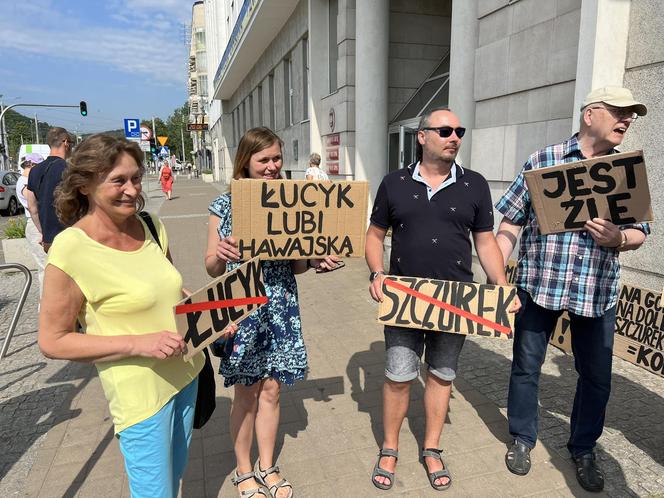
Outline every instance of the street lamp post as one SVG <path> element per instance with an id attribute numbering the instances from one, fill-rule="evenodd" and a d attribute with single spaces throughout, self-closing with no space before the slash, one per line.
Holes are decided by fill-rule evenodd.
<path id="1" fill-rule="evenodd" d="M 201 126 L 200 135 L 201 137 L 201 141 L 203 148 L 203 161 L 205 170 L 211 170 L 208 163 L 207 150 L 205 132 L 205 130 L 203 130 L 203 126 Z M 200 96 L 201 106 L 202 111 L 201 114 L 201 125 L 205 123 L 207 101 L 204 96 Z"/>
<path id="2" fill-rule="evenodd" d="M 185 146 L 184 139 L 184 135 L 183 131 L 185 122 L 184 119 L 184 112 L 182 116 L 181 131 L 181 157 L 183 168 L 186 162 L 185 157 L 185 150 L 184 152 Z"/>

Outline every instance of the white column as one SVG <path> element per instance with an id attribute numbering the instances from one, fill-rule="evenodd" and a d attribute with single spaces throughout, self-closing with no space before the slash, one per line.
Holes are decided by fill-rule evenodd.
<path id="1" fill-rule="evenodd" d="M 329 93 L 328 75 L 327 54 L 327 34 L 328 4 L 327 0 L 309 0 L 308 20 L 309 26 L 309 42 L 308 46 L 309 56 L 309 73 L 310 81 L 309 92 L 310 150 L 319 153 L 325 158 L 325 148 L 321 138 L 321 128 L 320 123 L 324 123 L 321 109 L 320 100 Z"/>
<path id="2" fill-rule="evenodd" d="M 371 206 L 379 185 L 388 168 L 388 138 L 387 134 L 388 114 L 388 66 L 389 44 L 389 0 L 358 0 L 356 4 L 356 11 L 355 122 L 355 180 L 369 180 Z"/>
<path id="3" fill-rule="evenodd" d="M 580 106 L 584 98 L 592 89 L 609 85 L 622 86 L 624 80 L 630 13 L 630 2 L 619 0 L 583 0 L 581 8 L 580 27 L 575 88 L 573 123 L 573 131 L 578 131 L 579 126 Z"/>
<path id="4" fill-rule="evenodd" d="M 475 63 L 475 52 L 477 47 L 478 35 L 477 0 L 453 0 L 452 8 L 451 29 L 449 101 L 449 107 L 459 118 L 462 125 L 470 131 L 474 128 L 475 118 L 474 79 Z M 472 169 L 471 155 L 472 133 L 467 133 L 464 137 L 462 146 L 459 153 L 462 163 Z"/>

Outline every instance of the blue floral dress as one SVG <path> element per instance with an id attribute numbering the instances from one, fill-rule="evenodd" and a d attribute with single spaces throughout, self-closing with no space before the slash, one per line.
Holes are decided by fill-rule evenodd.
<path id="1" fill-rule="evenodd" d="M 220 374 L 225 378 L 224 383 L 226 387 L 236 384 L 250 385 L 266 378 L 273 378 L 288 385 L 304 378 L 307 367 L 307 356 L 302 336 L 296 280 L 291 268 L 291 262 L 287 260 L 261 261 L 264 283 L 268 299 L 267 303 L 240 323 L 238 332 L 232 339 L 216 341 L 215 348 L 216 352 L 221 352 Z M 209 207 L 209 211 L 221 219 L 218 231 L 220 238 L 228 237 L 232 234 L 231 201 L 230 192 L 216 198 Z M 227 272 L 237 268 L 241 263 L 228 262 Z"/>

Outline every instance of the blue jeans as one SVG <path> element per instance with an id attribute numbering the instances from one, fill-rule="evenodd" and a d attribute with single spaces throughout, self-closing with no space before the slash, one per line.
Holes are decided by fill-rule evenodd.
<path id="1" fill-rule="evenodd" d="M 176 498 L 178 494 L 179 484 L 187 464 L 192 433 L 193 421 L 198 384 L 198 377 L 180 391 L 163 407 L 154 415 L 118 433 L 120 448 L 123 454 L 132 498 Z"/>
<path id="2" fill-rule="evenodd" d="M 592 451 L 603 430 L 606 406 L 610 397 L 613 343 L 615 326 L 615 306 L 599 317 L 589 318 L 569 313 L 571 339 L 576 371 L 579 375 L 570 422 L 571 432 L 567 446 L 572 456 L 579 456 Z M 538 427 L 538 391 L 541 368 L 544 361 L 548 343 L 562 311 L 545 309 L 534 302 L 528 293 L 519 288 L 518 293 L 522 306 L 515 320 L 515 333 L 508 399 L 508 421 L 510 434 L 531 449 L 536 445 Z"/>

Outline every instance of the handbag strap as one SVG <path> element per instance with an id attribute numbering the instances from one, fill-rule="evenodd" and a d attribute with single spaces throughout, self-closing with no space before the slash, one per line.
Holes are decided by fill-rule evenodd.
<path id="1" fill-rule="evenodd" d="M 160 242 L 158 234 L 156 228 L 152 219 L 149 213 L 145 211 L 138 212 L 138 214 L 143 220 L 146 224 L 152 236 L 155 241 L 163 252 L 163 248 Z"/>

